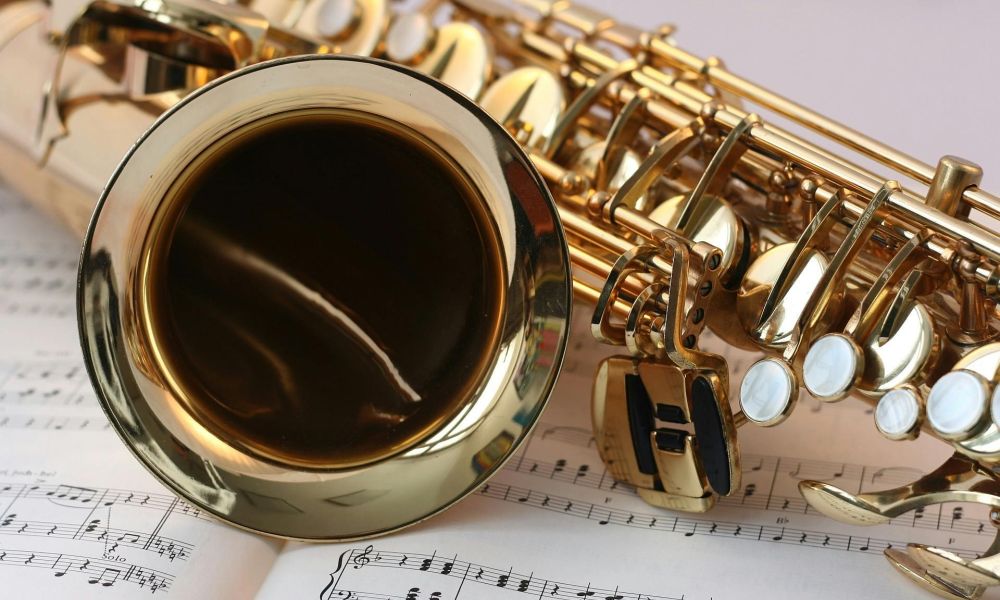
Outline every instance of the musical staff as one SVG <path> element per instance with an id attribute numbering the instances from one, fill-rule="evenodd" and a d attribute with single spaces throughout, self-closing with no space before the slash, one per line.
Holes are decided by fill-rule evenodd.
<path id="1" fill-rule="evenodd" d="M 621 526 L 652 531 L 682 534 L 686 537 L 698 535 L 722 538 L 781 543 L 843 551 L 862 552 L 881 554 L 885 549 L 892 547 L 905 547 L 907 541 L 903 539 L 892 540 L 863 537 L 831 532 L 697 518 L 691 517 L 683 513 L 669 513 L 637 512 L 608 508 L 589 502 L 492 481 L 480 489 L 478 494 L 485 497 L 550 511 L 590 521 L 600 526 Z M 946 547 L 959 556 L 973 558 L 979 555 L 977 551 L 965 548 Z"/>
<path id="2" fill-rule="evenodd" d="M 18 362 L 0 361 L 0 406 L 8 408 L 22 406 L 75 407 L 93 408 L 95 412 L 99 410 L 94 393 L 89 384 L 89 379 L 82 364 L 76 361 L 31 360 Z"/>
<path id="3" fill-rule="evenodd" d="M 110 430 L 110 425 L 99 407 L 85 370 L 80 362 L 73 360 L 56 360 L 41 358 L 17 361 L 0 361 L 0 430 L 71 431 L 105 432 Z"/>
<path id="4" fill-rule="evenodd" d="M 73 507 L 85 507 L 96 506 L 109 507 L 117 505 L 146 509 L 157 512 L 169 511 L 173 514 L 214 522 L 197 508 L 169 494 L 163 493 L 158 494 L 125 489 L 79 487 L 62 484 L 49 484 L 31 485 L 4 483 L 0 482 L 0 505 L 6 503 L 9 497 L 16 501 L 33 500 L 45 500 L 57 505 Z"/>
<path id="5" fill-rule="evenodd" d="M 194 546 L 186 542 L 159 535 L 100 526 L 100 520 L 95 520 L 81 531 L 79 524 L 71 523 L 55 523 L 40 521 L 28 521 L 18 520 L 15 512 L 0 520 L 0 535 L 9 535 L 29 537 L 46 537 L 90 541 L 107 541 L 115 547 L 132 547 L 151 551 L 170 560 L 187 560 Z"/>
<path id="6" fill-rule="evenodd" d="M 174 576 L 168 573 L 124 562 L 91 557 L 49 552 L 36 552 L 28 550 L 21 550 L 0 546 L 0 567 L 27 567 L 51 570 L 54 577 L 79 577 L 88 584 L 108 588 L 118 585 L 127 584 L 152 594 L 168 591 L 174 580 Z"/>
<path id="7" fill-rule="evenodd" d="M 744 486 L 741 492 L 719 499 L 718 506 L 758 511 L 819 515 L 805 501 L 797 490 L 798 481 L 810 479 L 828 481 L 865 491 L 905 485 L 920 476 L 918 470 L 900 467 L 881 467 L 782 457 L 746 454 L 742 457 Z M 614 480 L 598 460 L 594 466 L 588 463 L 574 463 L 562 457 L 552 460 L 524 454 L 504 466 L 507 471 L 629 497 L 638 497 L 632 487 Z M 996 533 L 985 513 L 978 518 L 964 517 L 966 508 L 951 502 L 909 512 L 891 520 L 889 524 L 893 526 L 970 534 L 992 540 Z M 566 435 L 567 428 L 543 427 L 538 428 L 542 433 L 558 431 L 558 435 L 549 435 L 545 439 L 583 448 L 587 447 L 583 434 Z"/>
<path id="8" fill-rule="evenodd" d="M 100 587 L 111 587 L 124 584 L 133 585 L 152 593 L 168 591 L 175 576 L 172 566 L 189 561 L 196 555 L 197 545 L 189 536 L 200 528 L 217 527 L 212 520 L 190 505 L 168 494 L 61 484 L 26 484 L 0 483 L 0 565 L 52 568 L 56 577 L 82 575 L 81 581 Z"/>
<path id="9" fill-rule="evenodd" d="M 79 248 L 74 244 L 62 242 L 0 240 L 0 316 L 56 318 L 67 318 L 75 315 L 74 296 L 77 263 Z"/>
<path id="10" fill-rule="evenodd" d="M 626 591 L 617 587 L 608 588 L 586 583 L 568 583 L 539 577 L 533 572 L 515 572 L 514 567 L 502 568 L 461 560 L 457 554 L 451 555 L 435 551 L 429 555 L 377 549 L 369 545 L 363 548 L 350 548 L 339 556 L 335 570 L 330 573 L 328 581 L 320 593 L 321 600 L 399 598 L 409 600 L 456 600 L 460 598 L 484 598 L 485 594 L 535 598 L 593 598 L 597 600 L 682 600 L 684 596 L 669 596 Z M 378 570 L 409 571 L 409 573 L 394 573 L 388 577 L 380 575 Z M 368 591 L 356 591 L 362 587 Z"/>
<path id="11" fill-rule="evenodd" d="M 2 415 L 0 419 L 0 429 L 13 429 L 87 431 L 107 431 L 111 428 L 107 420 L 102 417 L 71 417 L 22 415 Z"/>

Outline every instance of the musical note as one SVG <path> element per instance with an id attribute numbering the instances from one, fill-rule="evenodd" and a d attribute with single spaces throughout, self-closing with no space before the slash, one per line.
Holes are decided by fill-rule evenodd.
<path id="1" fill-rule="evenodd" d="M 53 576 L 60 577 L 65 575 L 68 571 L 72 563 L 69 559 L 65 559 L 61 554 L 54 563 L 52 568 L 57 571 Z M 60 563 L 64 563 L 64 566 L 60 572 L 59 568 Z"/>
<path id="2" fill-rule="evenodd" d="M 420 568 L 421 571 L 428 571 L 430 568 L 433 561 L 435 557 L 436 553 L 431 556 L 422 560 Z"/>
<path id="3" fill-rule="evenodd" d="M 322 589 L 320 599 L 351 598 L 381 600 L 399 596 L 393 595 L 394 582 L 406 580 L 406 571 L 420 571 L 442 579 L 422 579 L 405 586 L 406 600 L 434 600 L 446 597 L 445 590 L 453 590 L 447 598 L 475 598 L 483 595 L 476 588 L 462 587 L 472 585 L 532 594 L 536 597 L 581 598 L 593 598 L 597 600 L 676 600 L 676 598 L 640 593 L 623 592 L 618 586 L 603 588 L 589 582 L 580 584 L 540 579 L 534 573 L 520 574 L 512 566 L 504 572 L 489 566 L 463 561 L 457 554 L 446 563 L 460 568 L 437 572 L 433 569 L 424 570 L 422 566 L 429 560 L 433 565 L 438 551 L 427 554 L 386 550 L 377 551 L 395 559 L 406 555 L 412 564 L 400 565 L 402 561 L 392 560 L 379 564 L 377 568 L 358 572 L 353 570 L 338 580 L 334 578 Z M 348 556 L 370 555 L 374 550 L 367 547 L 345 550 L 338 561 L 338 572 Z M 443 579 L 456 578 L 462 593 L 455 593 L 453 585 Z M 462 573 L 476 573 L 467 579 Z M 401 575 L 393 575 L 393 571 L 399 571 Z M 378 571 L 388 571 L 385 575 Z"/>
<path id="4" fill-rule="evenodd" d="M 99 584 L 104 587 L 109 587 L 116 583 L 121 574 L 120 569 L 114 568 L 104 568 L 101 572 L 99 577 L 89 579 L 87 583 L 94 584 Z"/>
<path id="5" fill-rule="evenodd" d="M 190 577 L 198 568 L 201 544 L 232 552 L 228 562 L 220 561 L 213 576 L 235 579 L 242 563 L 265 556 L 258 544 L 239 545 L 235 540 L 246 539 L 205 517 L 167 518 L 166 509 L 176 496 L 138 469 L 132 457 L 118 444 L 91 385 L 73 334 L 76 301 L 77 243 L 67 237 L 52 237 L 58 230 L 21 225 L 35 222 L 28 212 L 0 217 L 0 331 L 0 433 L 3 460 L 0 470 L 0 558 L 3 562 L 3 597 L 79 597 L 118 591 L 120 596 L 135 595 L 139 589 L 162 597 L 177 577 Z M 164 518 L 170 535 L 153 535 L 156 548 L 141 548 Z M 123 507 L 116 503 L 131 495 L 147 503 Z M 0 213 L 10 197 L 0 184 Z M 98 487 L 87 482 L 99 480 L 112 487 Z M 37 577 L 43 568 L 49 577 Z"/>

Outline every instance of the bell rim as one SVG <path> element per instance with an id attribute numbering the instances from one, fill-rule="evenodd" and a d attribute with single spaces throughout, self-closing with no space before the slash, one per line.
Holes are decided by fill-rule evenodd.
<path id="1" fill-rule="evenodd" d="M 402 529 L 436 515 L 472 493 L 504 466 L 535 426 L 559 375 L 567 343 L 572 294 L 568 251 L 557 211 L 548 189 L 526 155 L 510 134 L 471 100 L 434 79 L 399 65 L 365 57 L 325 56 L 298 56 L 260 63 L 232 73 L 198 89 L 160 116 L 126 154 L 102 193 L 87 230 L 81 258 L 78 285 L 78 319 L 85 364 L 104 411 L 118 435 L 136 458 L 155 478 L 185 500 L 228 523 L 245 530 L 284 539 L 345 541 L 368 538 Z M 151 441 L 180 443 L 172 436 L 148 438 L 149 425 L 164 425 L 155 419 L 136 414 L 133 403 L 150 400 L 140 391 L 136 398 L 134 381 L 124 381 L 121 375 L 139 376 L 134 362 L 113 346 L 127 337 L 119 317 L 106 324 L 112 331 L 101 330 L 100 316 L 95 312 L 95 290 L 107 294 L 117 307 L 127 306 L 127 295 L 111 286 L 100 287 L 100 274 L 114 276 L 114 261 L 107 254 L 108 264 L 101 268 L 100 253 L 109 235 L 105 221 L 117 198 L 116 193 L 137 154 L 167 131 L 181 135 L 174 116 L 198 106 L 212 92 L 235 81 L 248 81 L 279 69 L 292 70 L 303 66 L 332 65 L 331 72 L 344 65 L 373 69 L 384 75 L 387 70 L 415 82 L 423 92 L 446 98 L 450 108 L 457 108 L 472 116 L 492 140 L 497 160 L 505 160 L 508 167 L 518 166 L 523 168 L 503 173 L 512 200 L 525 189 L 524 173 L 531 177 L 531 192 L 541 198 L 550 228 L 547 238 L 533 247 L 518 249 L 518 256 L 526 256 L 529 250 L 555 252 L 555 262 L 547 264 L 546 282 L 561 281 L 558 287 L 543 294 L 549 310 L 547 324 L 557 323 L 558 335 L 546 357 L 548 366 L 533 368 L 532 377 L 545 376 L 541 384 L 535 384 L 533 409 L 500 456 L 428 510 L 417 511 L 391 523 L 368 528 L 325 528 L 314 518 L 308 534 L 300 527 L 266 526 L 266 511 L 249 509 L 244 501 L 240 506 L 242 511 L 237 514 L 205 500 L 205 491 L 223 493 L 222 485 L 213 490 L 194 490 L 192 481 L 181 481 L 170 475 L 164 467 L 185 465 L 181 462 L 165 464 L 151 456 L 151 452 L 168 452 L 166 444 Z M 116 373 L 118 379 L 108 386 L 102 373 Z M 377 463 L 386 464 L 399 460 L 405 451 Z M 511 389 L 516 378 L 507 376 L 503 390 Z M 187 468 L 205 465 L 194 460 Z M 538 211 L 523 216 L 538 219 Z M 247 518 L 247 511 L 258 514 L 256 518 Z M 332 470 L 331 475 L 342 475 L 342 470 Z M 124 393 L 131 385 L 133 392 Z M 240 477 L 253 477 L 243 472 Z"/>

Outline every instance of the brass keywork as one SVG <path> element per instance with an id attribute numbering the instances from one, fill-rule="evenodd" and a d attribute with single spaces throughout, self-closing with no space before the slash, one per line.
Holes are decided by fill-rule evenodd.
<path id="1" fill-rule="evenodd" d="M 652 505 L 701 513 L 712 507 L 718 498 L 739 489 L 740 465 L 734 425 L 727 398 L 728 370 L 724 359 L 716 355 L 695 350 L 684 332 L 688 330 L 681 307 L 685 306 L 691 270 L 687 247 L 671 239 L 661 248 L 647 247 L 644 252 L 648 257 L 668 249 L 672 256 L 665 316 L 659 320 L 659 332 L 649 332 L 657 341 L 648 352 L 637 344 L 632 345 L 633 357 L 612 357 L 601 363 L 595 382 L 593 405 L 595 438 L 603 460 L 616 478 L 635 485 L 640 496 Z M 595 336 L 610 342 L 607 305 L 613 300 L 609 290 L 620 284 L 624 272 L 617 268 L 602 293 L 593 319 Z M 627 321 L 625 336 L 636 337 L 646 299 L 641 297 L 636 300 L 636 310 Z M 624 257 L 627 263 L 634 262 L 635 256 Z M 693 311 L 704 310 L 695 303 Z"/>
<path id="2" fill-rule="evenodd" d="M 974 461 L 957 453 L 936 470 L 908 485 L 884 491 L 854 494 L 828 484 L 814 481 L 802 481 L 798 487 L 811 506 L 825 515 L 842 522 L 860 525 L 877 525 L 909 511 L 944 502 L 975 502 L 990 507 L 992 517 L 1000 512 L 1000 478 L 990 470 L 984 469 Z M 982 556 L 974 560 L 967 560 L 945 550 L 918 544 L 911 544 L 905 549 L 890 548 L 885 551 L 886 558 L 899 571 L 927 589 L 944 597 L 959 600 L 973 600 L 982 596 L 988 586 L 1000 585 L 1000 546 L 995 542 Z M 1000 528 L 996 537 L 1000 541 Z"/>
<path id="3" fill-rule="evenodd" d="M 641 30 L 567 0 L 435 0 L 401 4 L 378 0 L 49 0 L 0 0 L 0 76 L 7 82 L 0 121 L 0 176 L 84 237 L 78 299 L 83 353 L 108 419 L 141 463 L 186 500 L 225 521 L 259 532 L 302 539 L 346 540 L 389 533 L 443 511 L 487 481 L 525 440 L 555 384 L 566 346 L 571 295 L 588 312 L 595 340 L 621 349 L 596 372 L 591 409 L 599 450 L 610 474 L 651 504 L 673 510 L 704 511 L 740 486 L 739 424 L 774 426 L 787 419 L 802 392 L 831 403 L 849 396 L 874 404 L 874 434 L 898 441 L 932 434 L 955 454 L 935 472 L 894 490 L 854 494 L 823 483 L 802 482 L 802 494 L 820 512 L 856 524 L 879 523 L 917 507 L 955 501 L 976 503 L 1000 524 L 1000 341 L 1000 234 L 1000 198 L 980 188 L 982 168 L 951 155 L 931 166 L 736 75 L 719 58 L 699 58 L 676 44 L 672 25 Z M 1000 582 L 1000 536 L 981 557 L 970 561 L 944 549 L 913 545 L 886 554 L 900 572 L 943 597 L 971 600 Z M 765 355 L 742 374 L 701 344 L 707 330 L 727 345 Z M 818 145 L 777 125 L 787 119 L 823 139 Z M 740 381 L 739 398 L 729 399 L 730 375 Z"/>
<path id="4" fill-rule="evenodd" d="M 875 195 L 848 232 L 829 262 L 815 247 L 829 232 L 832 214 L 842 201 L 840 194 L 834 194 L 827 200 L 786 257 L 784 264 L 776 279 L 771 284 L 753 332 L 756 339 L 782 350 L 782 358 L 767 357 L 750 366 L 741 386 L 741 404 L 744 414 L 750 421 L 767 426 L 775 425 L 786 419 L 793 409 L 800 381 L 808 388 L 812 377 L 828 378 L 830 369 L 824 364 L 814 365 L 807 355 L 811 350 L 820 324 L 837 318 L 828 314 L 828 307 L 838 303 L 844 294 L 844 276 L 854 258 L 858 256 L 871 235 L 875 217 L 893 191 L 899 189 L 897 182 L 887 182 Z M 844 338 L 825 338 L 829 340 L 844 340 L 838 345 L 847 346 L 846 351 L 831 350 L 836 353 L 835 362 L 854 365 L 847 370 L 845 381 L 838 383 L 841 388 L 827 395 L 826 399 L 839 399 L 852 387 L 859 376 L 860 352 L 858 347 Z M 799 290 L 812 290 L 798 298 L 788 297 L 798 284 Z M 739 298 L 745 304 L 753 303 L 754 289 Z M 805 271 L 801 265 L 810 263 L 822 265 L 822 270 Z M 780 314 L 785 326 L 775 329 L 775 317 Z"/>

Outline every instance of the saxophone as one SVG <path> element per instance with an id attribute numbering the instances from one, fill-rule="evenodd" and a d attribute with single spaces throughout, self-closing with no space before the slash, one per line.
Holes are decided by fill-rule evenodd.
<path id="1" fill-rule="evenodd" d="M 623 348 L 597 368 L 591 405 L 596 443 L 609 472 L 655 507 L 701 512 L 740 488 L 739 426 L 775 426 L 788 417 L 802 388 L 826 403 L 853 396 L 872 403 L 876 429 L 894 441 L 932 434 L 955 450 L 939 469 L 901 488 L 858 494 L 812 480 L 799 485 L 807 503 L 832 519 L 872 525 L 931 504 L 956 501 L 984 504 L 1000 529 L 1000 345 L 997 341 L 1000 238 L 980 217 L 1000 218 L 1000 198 L 979 188 L 983 171 L 972 162 L 946 155 L 934 168 L 733 74 L 717 58 L 701 59 L 675 45 L 670 26 L 646 32 L 565 0 L 431 0 L 406 12 L 382 0 L 0 0 L 0 177 L 84 237 L 77 299 L 80 333 L 87 369 L 112 426 L 137 458 L 175 493 L 227 522 L 259 533 L 310 540 L 344 540 L 383 534 L 425 519 L 470 494 L 500 468 L 529 433 L 555 383 L 564 353 L 572 299 L 594 309 L 590 327 L 595 340 Z M 999 540 L 975 560 L 923 545 L 887 549 L 886 557 L 902 574 L 946 598 L 973 599 L 1000 582 Z M 913 190 L 767 122 L 744 107 L 751 104 L 809 129 L 848 153 L 872 160 L 921 187 Z M 699 344 L 706 327 L 728 346 L 764 354 L 743 374 L 731 400 L 728 363 Z"/>

